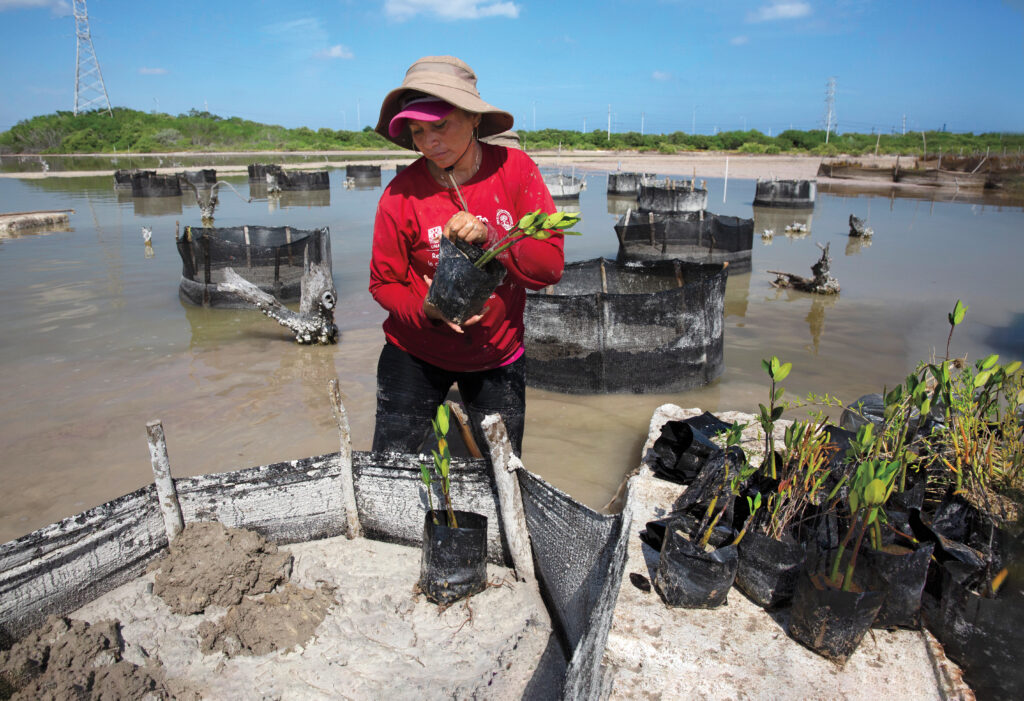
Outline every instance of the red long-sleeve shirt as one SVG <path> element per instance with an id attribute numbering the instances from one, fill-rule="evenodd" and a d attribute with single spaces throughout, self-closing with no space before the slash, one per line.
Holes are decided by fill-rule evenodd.
<path id="1" fill-rule="evenodd" d="M 382 326 L 387 340 L 412 355 L 444 369 L 455 371 L 478 371 L 497 367 L 513 358 L 522 348 L 525 289 L 539 289 L 560 279 L 564 267 L 563 238 L 559 233 L 543 241 L 528 238 L 519 241 L 500 259 L 508 271 L 504 281 L 486 303 L 488 310 L 479 323 L 465 327 L 463 335 L 428 319 L 422 309 L 428 286 L 423 276 L 433 277 L 438 255 L 440 237 L 445 223 L 462 207 L 454 190 L 441 187 L 428 171 L 426 159 L 422 157 L 393 178 L 380 199 L 375 221 L 369 289 L 374 298 L 390 314 Z M 479 172 L 460 187 L 470 213 L 485 221 L 493 235 L 510 230 L 523 215 L 539 209 L 551 214 L 556 208 L 536 164 L 522 151 L 481 143 L 482 155 Z"/>

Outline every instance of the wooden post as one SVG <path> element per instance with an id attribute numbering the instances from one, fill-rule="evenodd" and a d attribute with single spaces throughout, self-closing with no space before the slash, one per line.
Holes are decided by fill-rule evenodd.
<path id="1" fill-rule="evenodd" d="M 725 203 L 727 195 L 728 175 L 728 171 L 729 159 L 726 155 L 724 173 L 723 196 L 723 203 Z"/>
<path id="2" fill-rule="evenodd" d="M 339 383 L 336 378 L 329 382 L 329 393 L 330 399 L 339 431 L 339 460 L 341 468 L 340 484 L 343 506 L 345 510 L 347 524 L 346 535 L 349 540 L 353 539 L 364 535 L 360 524 L 354 492 L 354 482 L 352 468 L 352 452 L 350 427 L 346 411 L 341 401 Z"/>
<path id="3" fill-rule="evenodd" d="M 179 501 L 170 471 L 169 461 L 162 423 L 158 420 L 154 420 L 147 423 L 147 434 L 155 485 L 157 492 L 160 509 L 162 514 L 169 543 L 173 541 L 184 528 L 184 524 Z"/>
<path id="4" fill-rule="evenodd" d="M 522 503 L 521 493 L 517 477 L 514 472 L 523 467 L 522 462 L 514 453 L 501 417 L 497 414 L 490 414 L 484 418 L 481 424 L 489 449 L 498 493 L 500 514 L 517 577 L 520 581 L 531 582 L 535 580 L 535 574 L 530 539 Z"/>

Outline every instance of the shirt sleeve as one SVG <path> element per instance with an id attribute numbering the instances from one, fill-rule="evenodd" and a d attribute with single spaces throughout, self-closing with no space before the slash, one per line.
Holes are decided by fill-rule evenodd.
<path id="1" fill-rule="evenodd" d="M 537 240 L 528 237 L 516 243 L 502 260 L 513 279 L 527 289 L 537 290 L 560 281 L 564 267 L 564 236 L 557 233 L 544 240 Z M 553 200 L 540 172 L 535 163 L 525 154 L 520 155 L 518 173 L 518 188 L 515 194 L 516 219 L 539 208 L 547 214 L 557 211 Z"/>
<path id="2" fill-rule="evenodd" d="M 426 295 L 427 284 L 415 273 L 410 263 L 409 242 L 399 230 L 394 218 L 386 209 L 383 200 L 378 206 L 375 220 L 370 268 L 370 281 L 369 290 L 374 299 L 386 310 L 407 325 L 421 328 L 433 326 L 426 316 L 423 310 L 423 301 Z"/>

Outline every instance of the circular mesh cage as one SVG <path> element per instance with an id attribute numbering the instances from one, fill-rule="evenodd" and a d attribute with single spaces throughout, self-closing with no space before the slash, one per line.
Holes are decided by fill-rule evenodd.
<path id="1" fill-rule="evenodd" d="M 814 208 L 816 193 L 816 180 L 758 180 L 756 184 L 755 198 L 753 202 L 753 206 L 792 208 Z"/>
<path id="2" fill-rule="evenodd" d="M 706 209 L 708 193 L 706 189 L 695 187 L 692 182 L 667 180 L 663 182 L 651 183 L 641 182 L 638 186 L 638 208 L 643 211 L 662 212 L 697 212 Z"/>
<path id="3" fill-rule="evenodd" d="M 173 197 L 181 195 L 181 186 L 177 175 L 164 175 L 154 174 L 150 171 L 137 171 L 131 177 L 131 189 L 133 197 Z"/>
<path id="4" fill-rule="evenodd" d="M 561 281 L 540 291 L 527 293 L 525 341 L 528 383 L 533 387 L 569 393 L 661 392 L 689 390 L 707 384 L 723 372 L 724 300 L 728 266 L 724 264 L 702 264 L 673 260 L 617 262 L 599 258 L 566 265 Z"/>
<path id="5" fill-rule="evenodd" d="M 248 226 L 219 228 L 204 228 L 187 226 L 176 241 L 183 265 L 179 294 L 183 300 L 196 305 L 230 308 L 242 308 L 252 306 L 233 293 L 219 291 L 216 286 L 224 280 L 224 269 L 230 267 L 242 277 L 283 302 L 299 301 L 301 294 L 301 285 L 307 254 L 310 263 L 325 263 L 331 266 L 329 229 L 302 230 L 285 227 Z"/>
<path id="6" fill-rule="evenodd" d="M 751 268 L 751 253 L 753 238 L 754 220 L 703 212 L 662 213 L 629 211 L 616 223 L 615 230 L 619 240 L 618 260 L 652 260 L 666 258 L 676 258 L 687 262 L 704 263 L 721 263 L 728 262 L 732 273 L 748 272 Z"/>

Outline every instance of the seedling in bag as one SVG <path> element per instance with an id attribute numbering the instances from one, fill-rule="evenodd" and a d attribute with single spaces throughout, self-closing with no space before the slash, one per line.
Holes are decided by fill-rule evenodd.
<path id="1" fill-rule="evenodd" d="M 551 214 L 545 214 L 539 209 L 523 216 L 506 237 L 486 249 L 484 255 L 474 262 L 476 268 L 482 268 L 495 257 L 526 237 L 542 240 L 546 239 L 556 232 L 566 235 L 582 235 L 578 232 L 565 230 L 581 221 L 580 212 L 555 212 Z"/>

